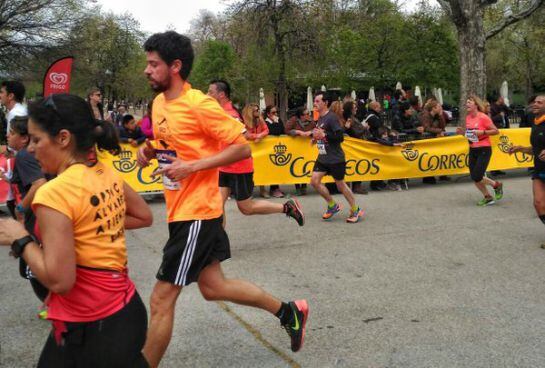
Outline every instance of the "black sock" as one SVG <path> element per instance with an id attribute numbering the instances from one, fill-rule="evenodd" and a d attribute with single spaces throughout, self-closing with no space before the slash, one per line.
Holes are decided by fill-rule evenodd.
<path id="1" fill-rule="evenodd" d="M 282 325 L 288 324 L 291 321 L 293 312 L 291 308 L 288 303 L 286 303 L 282 302 L 282 304 L 280 308 L 276 314 L 275 315 L 279 318 Z"/>
<path id="2" fill-rule="evenodd" d="M 539 217 L 542 223 L 545 224 L 545 215 L 539 215 Z"/>

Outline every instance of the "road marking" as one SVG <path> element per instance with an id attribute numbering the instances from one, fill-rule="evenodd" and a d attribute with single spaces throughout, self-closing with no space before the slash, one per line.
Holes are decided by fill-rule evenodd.
<path id="1" fill-rule="evenodd" d="M 244 320 L 237 314 L 225 303 L 221 301 L 217 301 L 216 304 L 235 320 L 242 325 L 242 327 L 254 336 L 262 345 L 288 363 L 290 368 L 301 368 L 301 365 L 279 349 L 274 346 L 263 337 L 260 332 L 256 329 L 250 324 Z"/>

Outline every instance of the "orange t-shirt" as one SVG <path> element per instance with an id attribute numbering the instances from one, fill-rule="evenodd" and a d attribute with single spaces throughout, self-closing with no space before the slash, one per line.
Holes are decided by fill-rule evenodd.
<path id="1" fill-rule="evenodd" d="M 40 205 L 49 207 L 65 215 L 73 221 L 74 241 L 76 256 L 76 264 L 80 266 L 124 272 L 127 264 L 127 256 L 124 231 L 124 223 L 126 206 L 123 189 L 123 180 L 109 168 L 99 162 L 92 167 L 81 164 L 72 165 L 62 173 L 39 188 L 32 203 L 33 211 Z"/>
<path id="2" fill-rule="evenodd" d="M 184 161 L 192 161 L 216 155 L 226 146 L 235 143 L 246 143 L 244 136 L 245 126 L 227 114 L 220 106 L 216 100 L 198 90 L 192 89 L 189 83 L 185 82 L 182 93 L 176 99 L 166 100 L 164 94 L 160 94 L 153 100 L 152 117 L 154 133 L 159 162 L 162 154 L 174 155 Z M 164 192 L 167 209 L 167 222 L 211 219 L 220 217 L 222 213 L 222 202 L 218 187 L 219 175 L 218 168 L 196 172 L 178 182 L 172 183 L 164 177 L 163 181 L 165 188 Z"/>

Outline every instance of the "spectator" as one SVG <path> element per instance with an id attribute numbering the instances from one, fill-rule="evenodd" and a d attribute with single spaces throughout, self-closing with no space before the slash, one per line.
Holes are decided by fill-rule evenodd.
<path id="1" fill-rule="evenodd" d="M 446 121 L 443 114 L 443 110 L 441 105 L 436 101 L 432 100 L 426 104 L 421 112 L 418 117 L 423 128 L 425 132 L 429 133 L 436 137 L 440 137 L 444 135 L 446 125 Z"/>
<path id="2" fill-rule="evenodd" d="M 499 129 L 510 128 L 509 119 L 509 108 L 505 104 L 504 99 L 501 95 L 499 96 L 493 96 L 492 98 L 494 101 L 490 106 L 488 114 L 492 120 L 495 126 Z M 493 176 L 505 175 L 507 172 L 500 170 L 493 170 L 489 173 Z"/>
<path id="3" fill-rule="evenodd" d="M 348 101 L 343 104 L 343 128 L 345 129 L 345 133 L 349 136 L 353 138 L 360 139 L 366 139 L 368 131 L 356 117 L 357 107 L 355 102 L 351 101 Z M 356 194 L 368 194 L 368 192 L 363 186 L 362 181 L 352 181 L 352 192 Z"/>
<path id="4" fill-rule="evenodd" d="M 316 127 L 316 123 L 311 119 L 309 110 L 304 107 L 299 107 L 296 112 L 296 114 L 289 119 L 285 126 L 285 133 L 292 136 L 310 137 L 313 129 Z M 307 183 L 301 184 L 295 184 L 296 192 L 298 196 L 302 196 L 307 194 Z"/>
<path id="5" fill-rule="evenodd" d="M 256 104 L 250 104 L 245 106 L 242 112 L 242 118 L 247 130 L 245 136 L 249 141 L 253 141 L 256 143 L 260 142 L 261 140 L 269 134 L 268 126 L 263 119 L 260 112 L 259 106 Z M 270 198 L 270 194 L 266 191 L 265 186 L 259 186 L 260 193 L 260 197 L 265 198 Z"/>
<path id="6" fill-rule="evenodd" d="M 425 132 L 430 134 L 434 137 L 440 137 L 444 136 L 446 124 L 445 116 L 444 116 L 442 107 L 436 99 L 431 99 L 426 104 L 422 112 L 419 116 L 419 120 L 423 127 Z M 424 177 L 422 181 L 427 184 L 436 184 L 436 179 L 432 176 L 430 177 Z M 438 180 L 445 181 L 450 181 L 450 178 L 447 176 L 440 176 Z"/>
<path id="7" fill-rule="evenodd" d="M 125 105 L 124 104 L 120 104 L 117 108 L 116 120 L 115 122 L 118 127 L 121 127 L 122 125 L 122 121 L 123 117 L 127 114 L 127 109 Z"/>
<path id="8" fill-rule="evenodd" d="M 416 117 L 416 113 L 412 108 L 409 102 L 405 101 L 400 104 L 398 114 L 395 115 L 392 122 L 392 129 L 399 133 L 402 133 L 410 136 L 414 136 L 420 138 L 424 131 L 424 129 Z"/>
<path id="9" fill-rule="evenodd" d="M 381 117 L 381 107 L 380 103 L 376 101 L 369 102 L 369 110 L 367 116 L 363 122 L 363 124 L 368 126 L 369 135 L 373 137 L 379 137 L 379 128 L 384 127 L 383 121 Z"/>
<path id="10" fill-rule="evenodd" d="M 152 119 L 151 121 L 152 115 L 152 102 L 150 101 L 147 105 L 146 113 L 139 123 L 139 126 L 146 137 L 147 138 L 151 140 L 153 139 L 153 132 Z"/>
<path id="11" fill-rule="evenodd" d="M 284 130 L 285 134 L 292 136 L 299 136 L 310 137 L 312 131 L 315 127 L 315 122 L 311 120 L 310 114 L 308 110 L 304 107 L 297 108 L 296 114 L 289 119 L 285 126 Z"/>
<path id="12" fill-rule="evenodd" d="M 10 123 L 13 118 L 17 116 L 27 116 L 27 108 L 22 103 L 25 96 L 25 87 L 21 82 L 15 81 L 3 81 L 0 86 L 0 103 L 9 111 L 6 115 L 6 130 L 2 131 L 2 136 L 6 137 L 10 130 Z M 17 218 L 15 211 L 15 193 L 9 188 L 6 199 L 6 206 L 13 218 Z M 0 148 L 0 154 L 5 154 L 12 155 L 13 152 L 10 153 L 7 145 L 2 145 Z"/>
<path id="13" fill-rule="evenodd" d="M 505 104 L 503 96 L 493 96 L 494 101 L 490 106 L 490 116 L 495 126 L 499 129 L 510 128 L 509 117 L 509 112 L 510 114 L 509 108 Z"/>
<path id="14" fill-rule="evenodd" d="M 420 113 L 422 110 L 422 106 L 420 102 L 420 100 L 418 96 L 412 96 L 409 100 L 409 102 L 412 108 L 416 113 Z"/>
<path id="15" fill-rule="evenodd" d="M 521 121 L 519 125 L 520 128 L 524 128 L 531 127 L 534 125 L 534 121 L 535 117 L 532 111 L 532 107 L 537 96 L 533 94 L 528 101 L 528 105 L 524 112 L 524 113 L 521 117 Z"/>
<path id="16" fill-rule="evenodd" d="M 105 120 L 103 108 L 101 101 L 102 97 L 102 94 L 99 88 L 94 87 L 89 90 L 87 97 L 87 101 L 95 119 L 98 120 Z"/>
<path id="17" fill-rule="evenodd" d="M 146 140 L 146 136 L 142 131 L 137 125 L 133 116 L 129 114 L 123 116 L 121 121 L 122 125 L 119 129 L 119 134 L 120 142 L 130 144 L 134 147 L 138 146 Z"/>
<path id="18" fill-rule="evenodd" d="M 272 105 L 267 105 L 265 112 L 266 117 L 265 122 L 267 125 L 269 131 L 269 135 L 275 136 L 284 135 L 284 125 L 278 115 L 278 111 L 276 106 Z M 270 185 L 270 196 L 277 198 L 283 198 L 285 195 L 280 189 L 279 185 Z"/>
<path id="19" fill-rule="evenodd" d="M 342 116 L 343 126 L 345 130 L 345 133 L 351 137 L 359 139 L 365 139 L 368 132 L 366 128 L 356 117 L 357 108 L 356 104 L 352 101 L 348 101 L 343 104 L 342 109 Z"/>
<path id="20" fill-rule="evenodd" d="M 21 199 L 15 208 L 18 215 L 22 218 L 25 229 L 32 235 L 36 235 L 35 229 L 36 221 L 35 215 L 31 208 L 31 204 L 34 198 L 36 192 L 46 181 L 45 177 L 38 162 L 33 155 L 28 152 L 27 148 L 30 142 L 30 138 L 28 132 L 28 118 L 18 116 L 12 119 L 9 133 L 7 138 L 9 147 L 17 152 L 15 156 L 15 163 L 13 169 L 13 174 L 10 181 L 11 186 L 16 186 L 15 190 L 20 193 Z M 19 270 L 22 277 L 29 280 L 33 289 L 40 300 L 43 301 L 49 292 L 34 276 L 23 259 L 21 257 Z M 4 176 L 4 180 L 8 181 Z"/>

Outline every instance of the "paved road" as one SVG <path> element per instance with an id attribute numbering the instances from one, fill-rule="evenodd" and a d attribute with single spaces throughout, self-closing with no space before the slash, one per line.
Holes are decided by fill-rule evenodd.
<path id="1" fill-rule="evenodd" d="M 505 198 L 495 206 L 480 209 L 474 205 L 479 198 L 476 190 L 467 179 L 428 187 L 412 180 L 410 191 L 373 193 L 358 198 L 368 212 L 368 219 L 357 225 L 346 224 L 341 216 L 326 224 L 319 219 L 324 204 L 314 193 L 301 199 L 307 215 L 307 225 L 302 229 L 285 216 L 243 217 L 231 201 L 228 205 L 228 229 L 234 257 L 223 265 L 228 276 L 247 278 L 282 298 L 308 298 L 311 314 L 305 346 L 301 353 L 291 353 L 287 336 L 276 319 L 264 312 L 234 305 L 205 302 L 194 285 L 184 290 L 178 304 L 174 336 L 164 361 L 164 367 L 450 367 L 545 367 L 545 267 L 545 251 L 538 246 L 545 240 L 545 228 L 536 217 L 532 205 L 531 184 L 524 170 L 505 178 Z M 34 318 L 38 305 L 26 283 L 16 275 L 16 265 L 3 249 L 0 253 L 2 276 L 0 280 L 0 367 L 33 367 L 48 332 L 48 324 Z M 128 232 L 131 273 L 143 297 L 148 300 L 166 234 L 163 203 L 155 201 L 152 205 L 156 220 L 152 229 Z"/>

